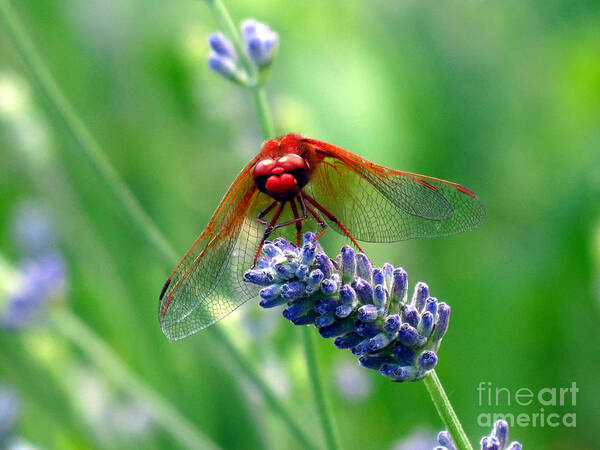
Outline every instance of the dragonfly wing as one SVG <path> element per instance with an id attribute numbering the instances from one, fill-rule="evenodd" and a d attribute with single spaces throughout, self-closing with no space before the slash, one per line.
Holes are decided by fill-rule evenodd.
<path id="1" fill-rule="evenodd" d="M 319 141 L 309 140 L 324 158 L 314 171 L 310 184 L 317 201 L 332 213 L 356 239 L 368 242 L 390 242 L 418 238 L 446 236 L 469 230 L 481 224 L 485 217 L 485 210 L 475 194 L 461 185 L 431 177 L 390 169 L 373 163 L 341 148 Z M 331 223 L 336 230 L 342 232 L 336 224 Z"/>
<path id="2" fill-rule="evenodd" d="M 200 331 L 221 319 L 245 302 L 257 296 L 257 289 L 252 285 L 243 282 L 243 272 L 251 267 L 263 231 L 261 227 L 254 219 L 254 212 L 259 196 L 250 173 L 256 160 L 252 160 L 242 171 L 227 192 L 206 228 L 173 271 L 161 293 L 159 303 L 159 321 L 164 334 L 169 340 L 178 340 Z"/>

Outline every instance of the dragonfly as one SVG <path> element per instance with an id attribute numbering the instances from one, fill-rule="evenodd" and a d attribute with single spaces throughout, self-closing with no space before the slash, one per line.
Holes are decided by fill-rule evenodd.
<path id="1" fill-rule="evenodd" d="M 474 193 L 462 185 L 432 177 L 388 168 L 374 163 L 336 145 L 294 134 L 289 134 L 265 142 L 260 152 L 244 166 L 227 191 L 205 228 L 170 274 L 159 295 L 159 321 L 166 338 L 176 341 L 198 332 L 215 323 L 258 294 L 257 287 L 243 281 L 244 272 L 255 265 L 265 241 L 281 236 L 300 246 L 301 234 L 312 230 L 318 239 L 330 228 L 344 236 L 361 252 L 360 242 L 387 243 L 410 239 L 446 236 L 470 230 L 481 224 L 485 217 L 484 207 Z"/>

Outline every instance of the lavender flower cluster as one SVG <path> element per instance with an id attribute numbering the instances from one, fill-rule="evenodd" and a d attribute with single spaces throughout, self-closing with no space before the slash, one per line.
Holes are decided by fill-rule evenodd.
<path id="1" fill-rule="evenodd" d="M 502 420 L 498 420 L 494 425 L 490 435 L 483 437 L 480 442 L 481 450 L 522 450 L 522 444 L 516 441 L 508 444 L 508 433 L 509 429 L 507 421 Z M 450 435 L 447 431 L 443 431 L 438 434 L 438 442 L 440 445 L 433 450 L 456 450 L 456 447 Z"/>
<path id="2" fill-rule="evenodd" d="M 344 246 L 335 260 L 331 260 L 321 249 L 313 233 L 305 233 L 302 247 L 297 247 L 280 237 L 262 247 L 264 255 L 257 262 L 257 268 L 249 270 L 243 275 L 246 282 L 264 286 L 260 291 L 260 307 L 269 308 L 286 304 L 282 315 L 296 325 L 315 325 L 323 338 L 334 338 L 335 347 L 349 350 L 359 357 L 359 363 L 364 367 L 378 371 L 383 375 L 397 382 L 422 379 L 438 363 L 437 351 L 449 324 L 450 306 L 430 296 L 428 285 L 418 282 L 409 302 L 407 297 L 408 289 L 407 272 L 386 263 L 380 268 L 375 268 L 364 253 L 355 253 L 351 247 Z"/>
<path id="3" fill-rule="evenodd" d="M 251 19 L 247 19 L 242 22 L 241 27 L 244 51 L 247 56 L 247 60 L 253 65 L 258 74 L 259 79 L 254 81 L 249 78 L 250 74 L 245 72 L 239 61 L 239 57 L 232 42 L 221 32 L 215 32 L 209 36 L 208 41 L 212 51 L 208 57 L 208 66 L 214 72 L 233 82 L 244 85 L 264 81 L 265 71 L 271 64 L 279 43 L 279 36 L 268 25 Z"/>

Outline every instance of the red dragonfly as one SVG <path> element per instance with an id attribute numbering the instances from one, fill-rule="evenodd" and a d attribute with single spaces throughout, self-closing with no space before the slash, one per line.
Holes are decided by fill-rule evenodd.
<path id="1" fill-rule="evenodd" d="M 359 242 L 386 242 L 451 235 L 472 229 L 482 223 L 486 212 L 475 194 L 461 185 L 435 178 L 383 167 L 332 144 L 294 134 L 288 135 L 265 142 L 259 154 L 242 169 L 220 203 L 206 227 L 169 276 L 160 294 L 159 303 L 159 320 L 164 334 L 171 340 L 177 340 L 195 333 L 218 321 L 257 294 L 257 288 L 243 281 L 243 273 L 255 264 L 264 241 L 277 235 L 300 244 L 301 233 L 312 229 L 320 237 L 329 226 L 346 237 L 360 250 Z"/>

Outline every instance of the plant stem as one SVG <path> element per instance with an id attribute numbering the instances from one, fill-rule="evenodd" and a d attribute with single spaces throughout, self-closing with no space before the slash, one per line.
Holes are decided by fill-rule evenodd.
<path id="1" fill-rule="evenodd" d="M 203 435 L 184 417 L 172 406 L 128 369 L 106 344 L 88 327 L 67 309 L 58 309 L 51 316 L 53 328 L 58 331 L 74 345 L 78 347 L 109 381 L 120 388 L 125 392 L 137 397 L 149 410 L 155 422 L 161 425 L 183 447 L 191 449 L 215 449 L 219 448 L 209 438 Z"/>
<path id="2" fill-rule="evenodd" d="M 32 82 L 43 96 L 47 98 L 55 117 L 72 133 L 78 143 L 122 204 L 124 208 L 151 243 L 161 255 L 167 264 L 174 265 L 177 261 L 176 252 L 145 211 L 137 199 L 121 179 L 99 145 L 63 94 L 34 48 L 17 17 L 13 13 L 9 6 L 8 0 L 0 0 L 0 19 L 30 72 Z M 216 325 L 210 328 L 219 335 L 215 341 L 226 349 L 250 381 L 255 385 L 260 379 L 238 350 L 233 345 L 226 334 L 220 330 L 216 331 Z M 303 436 L 299 441 L 304 444 L 310 441 L 279 402 L 267 385 L 261 382 L 263 387 L 256 385 L 262 393 L 270 396 L 272 400 L 268 403 L 287 425 L 294 423 L 294 430 L 289 429 L 295 437 Z"/>
<path id="3" fill-rule="evenodd" d="M 250 88 L 257 118 L 263 139 L 266 140 L 275 137 L 275 134 L 269 108 L 266 99 L 266 95 L 263 86 L 258 86 L 253 88 Z"/>
<path id="4" fill-rule="evenodd" d="M 435 371 L 432 369 L 428 376 L 425 377 L 424 382 L 439 415 L 446 428 L 450 434 L 458 450 L 472 450 L 472 447 L 452 406 Z"/>
<path id="5" fill-rule="evenodd" d="M 309 376 L 309 382 L 312 388 L 315 402 L 317 406 L 317 410 L 326 441 L 328 449 L 332 450 L 340 448 L 336 435 L 333 424 L 332 416 L 329 410 L 320 378 L 313 340 L 312 333 L 308 326 L 302 326 L 302 331 L 306 360 L 307 368 Z"/>

